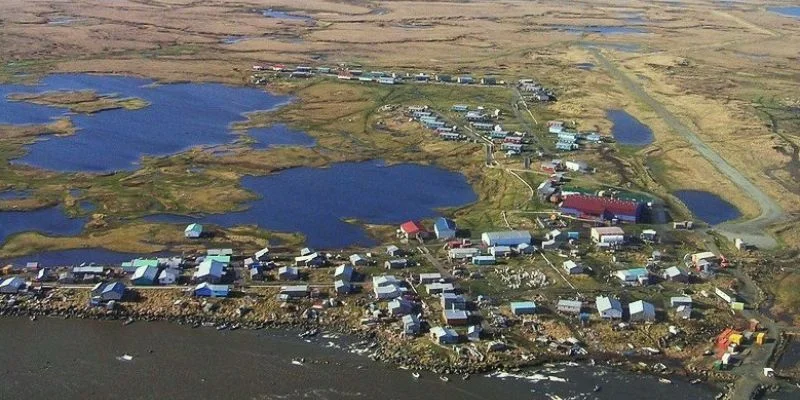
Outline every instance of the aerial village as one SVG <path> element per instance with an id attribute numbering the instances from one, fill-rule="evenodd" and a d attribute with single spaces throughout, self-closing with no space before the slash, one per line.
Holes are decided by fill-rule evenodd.
<path id="1" fill-rule="evenodd" d="M 501 110 L 456 103 L 448 111 L 412 105 L 400 110 L 404 119 L 421 125 L 443 140 L 471 140 L 486 146 L 488 166 L 497 147 L 508 158 L 520 157 L 524 169 L 537 169 L 545 179 L 534 189 L 536 198 L 548 208 L 531 214 L 535 229 L 515 229 L 510 225 L 479 233 L 459 228 L 454 220 L 445 216 L 423 221 L 407 221 L 397 226 L 393 240 L 378 247 L 342 251 L 288 248 L 277 245 L 254 250 L 210 247 L 215 227 L 194 223 L 185 227 L 185 239 L 196 245 L 193 253 L 136 258 L 118 265 L 44 265 L 34 262 L 3 267 L 0 287 L 3 313 L 24 315 L 121 319 L 126 324 L 139 320 L 170 320 L 195 327 L 213 327 L 219 330 L 284 326 L 302 327 L 304 337 L 328 330 L 370 338 L 373 358 L 440 372 L 471 372 L 565 360 L 606 360 L 659 374 L 674 373 L 664 360 L 677 358 L 698 381 L 743 362 L 749 349 L 778 339 L 767 335 L 757 320 L 747 317 L 748 304 L 737 293 L 737 281 L 727 272 L 733 263 L 717 249 L 687 247 L 673 237 L 692 233 L 693 221 L 661 222 L 662 205 L 637 193 L 615 190 L 586 191 L 570 184 L 571 177 L 593 172 L 586 162 L 554 157 L 531 166 L 531 158 L 544 158 L 533 134 L 504 128 Z M 295 78 L 321 75 L 343 80 L 396 84 L 401 82 L 487 85 L 506 84 L 491 78 L 419 74 L 366 73 L 356 69 L 274 66 L 254 66 L 255 72 L 271 71 Z M 566 122 L 550 121 L 546 124 L 551 147 L 567 154 L 611 139 L 596 132 L 579 132 Z M 521 79 L 514 85 L 529 101 L 555 101 L 554 93 L 531 79 Z M 747 244 L 737 240 L 736 252 L 748 252 Z M 255 84 L 266 78 L 253 74 Z"/>

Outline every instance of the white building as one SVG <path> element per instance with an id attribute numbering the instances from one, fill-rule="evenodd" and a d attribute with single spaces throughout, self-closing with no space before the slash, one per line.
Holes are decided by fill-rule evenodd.
<path id="1" fill-rule="evenodd" d="M 590 236 L 594 242 L 605 245 L 619 245 L 624 243 L 625 239 L 624 235 L 625 235 L 624 231 L 619 227 L 593 227 L 590 231 Z"/>
<path id="2" fill-rule="evenodd" d="M 564 270 L 567 274 L 572 275 L 582 274 L 583 272 L 583 267 L 580 265 L 571 260 L 567 260 L 562 263 L 562 266 Z"/>

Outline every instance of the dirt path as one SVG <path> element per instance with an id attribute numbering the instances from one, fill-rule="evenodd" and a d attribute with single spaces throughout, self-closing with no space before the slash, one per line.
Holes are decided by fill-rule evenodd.
<path id="1" fill-rule="evenodd" d="M 684 138 L 699 153 L 760 206 L 761 214 L 752 220 L 736 223 L 724 223 L 714 228 L 730 239 L 739 238 L 750 244 L 763 248 L 774 248 L 778 243 L 766 231 L 767 226 L 784 218 L 785 214 L 779 204 L 751 182 L 739 171 L 731 165 L 703 141 L 661 103 L 649 95 L 643 88 L 603 55 L 597 48 L 587 47 L 588 51 L 593 55 L 602 67 L 628 91 L 653 110 L 670 128 Z"/>

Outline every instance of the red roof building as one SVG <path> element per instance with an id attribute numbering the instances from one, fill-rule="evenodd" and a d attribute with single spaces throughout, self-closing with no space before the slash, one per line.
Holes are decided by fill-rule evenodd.
<path id="1" fill-rule="evenodd" d="M 407 221 L 400 226 L 401 231 L 408 237 L 413 237 L 420 233 L 425 232 L 425 228 L 417 221 Z"/>
<path id="2" fill-rule="evenodd" d="M 606 220 L 618 219 L 622 221 L 636 223 L 641 219 L 643 208 L 643 204 L 633 201 L 594 196 L 586 195 L 571 195 L 564 198 L 560 208 L 563 213 L 580 217 L 585 217 Z"/>

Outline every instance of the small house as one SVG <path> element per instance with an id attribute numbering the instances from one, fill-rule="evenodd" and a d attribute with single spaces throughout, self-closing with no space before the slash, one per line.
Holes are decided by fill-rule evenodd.
<path id="1" fill-rule="evenodd" d="M 683 270 L 676 266 L 672 266 L 664 270 L 662 277 L 666 280 L 680 282 L 688 282 L 688 276 Z"/>
<path id="2" fill-rule="evenodd" d="M 530 315 L 535 314 L 536 310 L 536 306 L 535 302 L 529 301 L 523 302 L 511 302 L 510 306 L 512 314 L 519 316 L 520 315 Z"/>
<path id="3" fill-rule="evenodd" d="M 157 278 L 159 285 L 171 285 L 176 282 L 179 275 L 178 271 L 171 269 L 167 268 L 167 269 L 162 270 L 159 274 Z"/>
<path id="4" fill-rule="evenodd" d="M 585 162 L 581 161 L 567 160 L 569 161 L 565 161 L 564 165 L 566 169 L 570 171 L 581 172 L 586 171 L 588 168 L 588 164 Z"/>
<path id="5" fill-rule="evenodd" d="M 403 299 L 395 299 L 387 303 L 388 314 L 393 317 L 397 317 L 409 314 L 413 312 L 414 308 L 414 304 L 410 301 Z"/>
<path id="6" fill-rule="evenodd" d="M 307 256 L 316 252 L 315 250 L 309 247 L 305 247 L 300 250 L 300 256 Z"/>
<path id="7" fill-rule="evenodd" d="M 395 259 L 387 260 L 384 265 L 386 269 L 399 269 L 406 268 L 408 265 L 408 260 L 403 258 L 404 259 Z"/>
<path id="8" fill-rule="evenodd" d="M 491 255 L 480 255 L 472 257 L 472 263 L 475 265 L 493 265 L 497 262 L 495 256 Z"/>
<path id="9" fill-rule="evenodd" d="M 265 247 L 254 254 L 254 259 L 258 261 L 268 261 L 270 257 L 270 251 L 269 249 Z"/>
<path id="10" fill-rule="evenodd" d="M 583 272 L 583 267 L 580 265 L 571 260 L 567 260 L 562 263 L 562 267 L 567 274 L 572 275 L 582 274 Z"/>
<path id="11" fill-rule="evenodd" d="M 459 310 L 443 309 L 443 318 L 447 325 L 456 326 L 462 326 L 467 325 L 469 317 L 468 313 L 463 310 Z"/>
<path id="12" fill-rule="evenodd" d="M 621 270 L 617 271 L 614 276 L 621 280 L 624 285 L 641 285 L 643 286 L 649 284 L 649 271 L 645 268 L 632 268 L 634 269 Z"/>
<path id="13" fill-rule="evenodd" d="M 444 292 L 446 293 L 441 293 L 440 300 L 440 304 L 443 309 L 464 310 L 466 309 L 466 301 L 463 296 L 448 292 Z"/>
<path id="14" fill-rule="evenodd" d="M 507 256 L 511 254 L 511 247 L 509 246 L 493 246 L 489 248 L 489 253 L 496 258 L 498 257 L 502 257 Z"/>
<path id="15" fill-rule="evenodd" d="M 481 84 L 486 85 L 496 85 L 497 83 L 497 79 L 493 77 L 485 77 L 481 78 Z"/>
<path id="16" fill-rule="evenodd" d="M 622 319 L 622 308 L 621 303 L 616 299 L 611 297 L 601 296 L 596 298 L 596 306 L 599 314 L 601 318 L 606 319 Z"/>
<path id="17" fill-rule="evenodd" d="M 211 284 L 207 282 L 204 282 L 199 284 L 194 288 L 193 293 L 195 297 L 228 297 L 230 290 L 229 286 L 227 285 Z"/>
<path id="18" fill-rule="evenodd" d="M 366 266 L 368 263 L 367 259 L 362 256 L 358 254 L 354 254 L 349 257 L 350 264 L 354 266 Z"/>
<path id="19" fill-rule="evenodd" d="M 456 104 L 451 107 L 451 111 L 458 112 L 465 112 L 469 111 L 469 107 L 468 105 Z"/>
<path id="20" fill-rule="evenodd" d="M 728 303 L 732 303 L 736 301 L 738 297 L 734 294 L 730 292 L 723 289 L 717 287 L 716 289 L 715 287 L 715 294 L 722 299 Z"/>
<path id="21" fill-rule="evenodd" d="M 470 259 L 474 257 L 480 255 L 480 249 L 467 247 L 463 248 L 453 248 L 448 251 L 448 258 L 451 260 L 459 260 Z"/>
<path id="22" fill-rule="evenodd" d="M 403 253 L 401 249 L 398 246 L 394 245 L 390 245 L 386 247 L 386 252 L 389 256 L 394 257 L 398 257 L 402 255 Z"/>
<path id="23" fill-rule="evenodd" d="M 452 77 L 451 75 L 441 74 L 437 74 L 435 77 L 435 79 L 439 82 L 452 82 Z"/>
<path id="24" fill-rule="evenodd" d="M 295 257 L 295 265 L 299 267 L 319 267 L 324 265 L 327 263 L 327 259 L 322 255 L 316 252 L 313 252 L 308 254 L 297 257 Z"/>
<path id="25" fill-rule="evenodd" d="M 299 272 L 297 268 L 285 266 L 278 269 L 278 279 L 281 280 L 288 281 L 299 280 Z"/>
<path id="26" fill-rule="evenodd" d="M 590 235 L 593 241 L 596 243 L 607 245 L 619 245 L 623 244 L 625 240 L 624 231 L 619 227 L 593 227 L 590 231 Z"/>
<path id="27" fill-rule="evenodd" d="M 309 296 L 309 285 L 294 285 L 292 286 L 282 286 L 279 292 L 279 296 L 278 296 L 280 300 L 287 300 L 304 298 Z"/>
<path id="28" fill-rule="evenodd" d="M 629 304 L 629 322 L 654 322 L 656 317 L 655 310 L 654 306 L 650 303 L 639 300 Z"/>
<path id="29" fill-rule="evenodd" d="M 417 239 L 422 240 L 428 237 L 428 233 L 425 229 L 419 222 L 415 221 L 408 221 L 400 225 L 400 230 L 403 236 L 407 239 Z"/>
<path id="30" fill-rule="evenodd" d="M 677 318 L 684 319 L 689 319 L 691 318 L 692 310 L 692 306 L 690 305 L 681 305 L 677 307 L 676 306 L 675 313 Z"/>
<path id="31" fill-rule="evenodd" d="M 124 296 L 126 288 L 122 282 L 117 281 L 113 282 L 103 282 L 99 283 L 90 291 L 93 299 L 101 302 L 105 302 L 113 300 L 116 301 L 120 301 Z"/>
<path id="32" fill-rule="evenodd" d="M 433 295 L 447 293 L 455 293 L 455 286 L 451 283 L 447 283 L 435 282 L 425 285 L 426 291 L 429 294 Z"/>
<path id="33" fill-rule="evenodd" d="M 438 218 L 434 224 L 434 232 L 437 239 L 446 240 L 453 239 L 456 235 L 456 226 L 455 222 L 446 218 L 442 217 Z"/>
<path id="34" fill-rule="evenodd" d="M 207 258 L 199 264 L 196 271 L 193 276 L 195 282 L 199 282 L 218 283 L 221 279 L 223 275 L 225 264 L 221 262 L 213 260 Z"/>
<path id="35" fill-rule="evenodd" d="M 403 328 L 403 332 L 405 335 L 414 336 L 419 334 L 420 328 L 420 324 L 418 319 L 416 316 L 409 314 L 402 317 L 401 321 Z"/>
<path id="36" fill-rule="evenodd" d="M 692 306 L 693 302 L 692 298 L 688 296 L 675 296 L 670 298 L 670 306 L 674 308 L 679 306 L 684 305 Z"/>
<path id="37" fill-rule="evenodd" d="M 523 243 L 518 245 L 515 249 L 517 253 L 522 254 L 533 254 L 536 250 L 535 246 L 525 243 Z"/>
<path id="38" fill-rule="evenodd" d="M 459 341 L 459 336 L 457 332 L 453 329 L 444 327 L 437 326 L 430 329 L 430 334 L 433 340 L 438 344 L 443 345 L 451 344 L 455 344 Z"/>
<path id="39" fill-rule="evenodd" d="M 14 294 L 18 293 L 25 284 L 25 282 L 22 278 L 18 277 L 10 277 L 3 280 L 0 284 L 0 293 L 5 294 Z"/>
<path id="40" fill-rule="evenodd" d="M 436 282 L 439 282 L 442 278 L 442 277 L 441 273 L 436 272 L 438 273 L 420 273 L 419 276 L 418 282 L 421 284 L 428 284 Z"/>
<path id="41" fill-rule="evenodd" d="M 392 275 L 384 275 L 382 276 L 373 276 L 373 290 L 376 298 L 380 300 L 387 299 L 393 299 L 399 297 L 404 293 L 405 289 L 400 286 L 400 281 Z"/>
<path id="42" fill-rule="evenodd" d="M 136 269 L 134 273 L 131 278 L 131 284 L 137 286 L 152 285 L 156 283 L 158 274 L 158 267 L 150 266 L 144 266 Z"/>
<path id="43" fill-rule="evenodd" d="M 344 264 L 346 265 L 341 265 L 336 268 L 334 272 L 334 280 L 340 280 L 346 282 L 352 282 L 354 274 L 354 270 L 352 265 Z"/>
<path id="44" fill-rule="evenodd" d="M 184 230 L 185 238 L 193 239 L 200 238 L 203 234 L 203 225 L 196 223 L 192 223 L 187 226 Z"/>
<path id="45" fill-rule="evenodd" d="M 557 311 L 568 314 L 572 314 L 576 315 L 580 314 L 582 307 L 582 302 L 577 300 L 559 300 L 557 304 Z"/>
<path id="46" fill-rule="evenodd" d="M 42 268 L 37 271 L 37 275 L 36 276 L 35 281 L 40 282 L 46 282 L 50 281 L 53 277 L 52 273 L 51 272 L 48 268 Z"/>
<path id="47" fill-rule="evenodd" d="M 461 76 L 457 77 L 457 83 L 464 84 L 470 84 L 474 83 L 474 78 L 470 76 Z"/>

